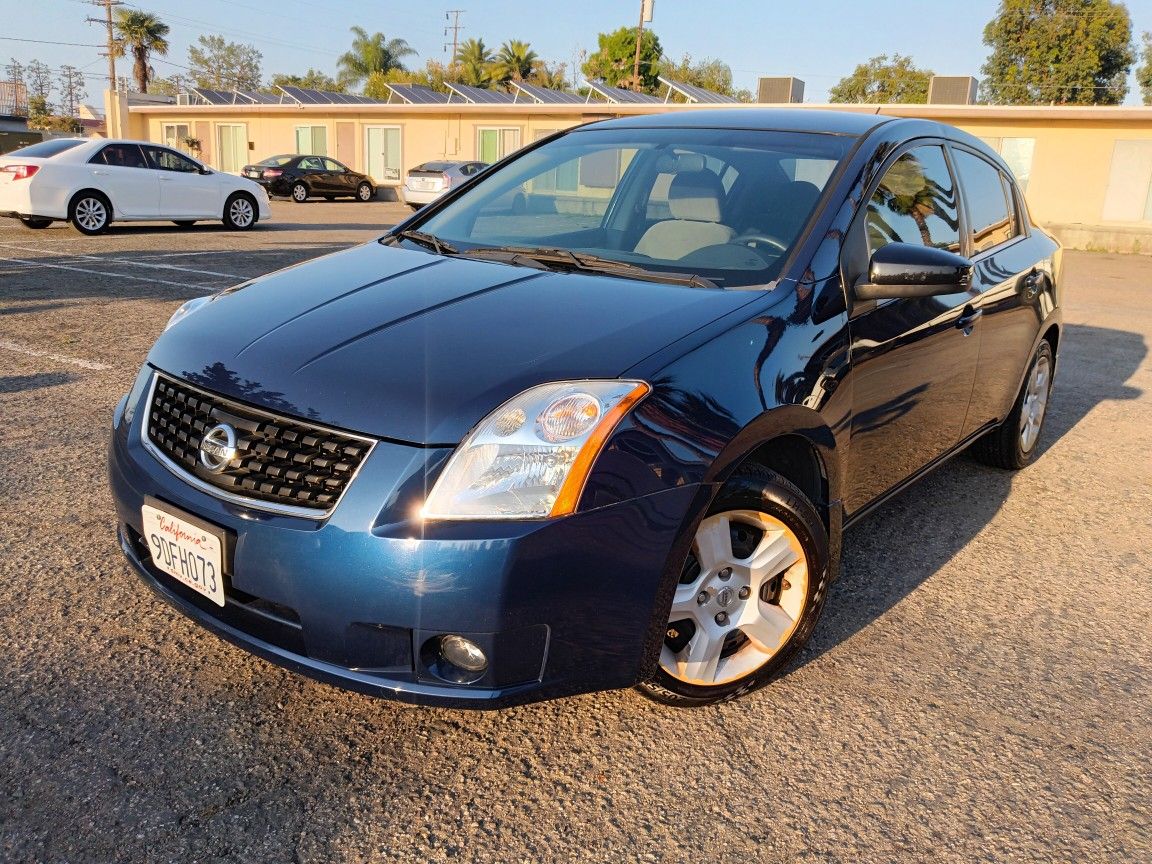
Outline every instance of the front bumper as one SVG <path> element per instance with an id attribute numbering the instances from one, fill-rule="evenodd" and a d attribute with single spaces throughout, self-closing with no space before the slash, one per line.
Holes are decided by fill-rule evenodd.
<path id="1" fill-rule="evenodd" d="M 227 502 L 184 483 L 142 447 L 139 424 L 118 417 L 110 448 L 109 471 L 122 549 L 130 564 L 152 589 L 181 612 L 231 642 L 290 669 L 351 690 L 412 703 L 459 707 L 493 708 L 633 684 L 650 671 L 664 628 L 653 623 L 669 588 L 665 578 L 674 544 L 697 499 L 698 486 L 683 486 L 562 519 L 541 522 L 427 523 L 401 518 L 386 502 L 400 500 L 439 452 L 379 441 L 332 516 L 323 522 L 262 512 Z M 224 609 L 156 570 L 140 537 L 146 495 L 228 531 L 232 550 Z M 458 685 L 439 678 L 428 658 L 428 642 L 446 632 L 463 635 L 482 646 L 491 661 L 487 673 L 474 684 Z"/>

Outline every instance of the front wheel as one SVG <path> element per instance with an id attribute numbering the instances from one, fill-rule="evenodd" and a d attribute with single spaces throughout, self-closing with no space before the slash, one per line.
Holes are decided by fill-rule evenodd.
<path id="1" fill-rule="evenodd" d="M 363 182 L 358 185 L 356 196 L 357 200 L 361 202 L 368 202 L 374 197 L 374 191 L 370 183 Z"/>
<path id="2" fill-rule="evenodd" d="M 686 707 L 701 706 L 734 699 L 763 686 L 779 674 L 812 633 L 824 604 L 829 568 L 828 539 L 823 523 L 811 502 L 790 482 L 768 469 L 749 468 L 726 483 L 698 527 L 677 583 L 655 677 L 638 685 L 642 693 L 660 702 Z"/>
<path id="3" fill-rule="evenodd" d="M 1046 339 L 1041 341 L 1034 355 L 1023 385 L 1011 412 L 1001 425 L 977 441 L 972 449 L 974 454 L 982 463 L 1009 470 L 1018 470 L 1029 464 L 1036 454 L 1052 386 L 1054 362 L 1051 346 Z"/>
<path id="4" fill-rule="evenodd" d="M 225 227 L 232 230 L 249 230 L 256 224 L 257 218 L 256 202 L 252 197 L 241 191 L 230 196 L 225 204 L 222 221 Z"/>
<path id="5" fill-rule="evenodd" d="M 53 221 L 52 219 L 27 216 L 22 216 L 18 218 L 24 226 L 30 229 L 41 229 L 49 227 Z"/>

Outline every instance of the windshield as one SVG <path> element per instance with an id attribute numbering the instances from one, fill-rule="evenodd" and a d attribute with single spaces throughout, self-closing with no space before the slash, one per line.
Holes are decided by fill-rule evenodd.
<path id="1" fill-rule="evenodd" d="M 421 244 L 443 254 L 446 248 L 461 255 L 512 248 L 521 260 L 533 250 L 551 253 L 549 261 L 557 261 L 556 250 L 629 265 L 636 274 L 692 274 L 723 288 L 763 284 L 775 278 L 834 170 L 855 139 L 823 134 L 750 130 L 744 129 L 582 129 L 546 144 L 485 175 L 469 192 L 413 227 L 441 242 L 439 247 Z"/>
<path id="2" fill-rule="evenodd" d="M 18 157 L 30 157 L 47 158 L 52 157 L 85 143 L 83 139 L 50 139 L 21 148 L 5 154 L 5 158 Z"/>

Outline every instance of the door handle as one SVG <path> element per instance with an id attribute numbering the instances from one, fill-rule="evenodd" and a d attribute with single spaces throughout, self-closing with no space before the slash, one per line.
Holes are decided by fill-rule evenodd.
<path id="1" fill-rule="evenodd" d="M 965 331 L 965 335 L 969 334 L 976 323 L 983 314 L 983 309 L 968 306 L 955 324 L 956 328 Z"/>
<path id="2" fill-rule="evenodd" d="M 1020 288 L 1024 301 L 1031 301 L 1047 286 L 1048 278 L 1046 274 L 1039 270 L 1033 268 L 1020 280 Z"/>
<path id="3" fill-rule="evenodd" d="M 173 178 L 169 177 L 162 176 L 159 178 L 160 182 L 173 182 Z"/>

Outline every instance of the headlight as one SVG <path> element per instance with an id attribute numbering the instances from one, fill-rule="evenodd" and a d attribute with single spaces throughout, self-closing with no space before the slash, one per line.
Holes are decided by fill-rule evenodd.
<path id="1" fill-rule="evenodd" d="M 174 312 L 165 326 L 164 330 L 169 329 L 181 320 L 209 301 L 212 295 L 211 295 L 191 299 L 183 304 Z"/>
<path id="2" fill-rule="evenodd" d="M 631 408 L 651 390 L 648 384 L 640 381 L 571 381 L 540 385 L 523 392 L 486 417 L 458 446 L 425 502 L 423 517 L 433 519 L 540 519 L 574 512 L 593 462 L 613 429 Z"/>

